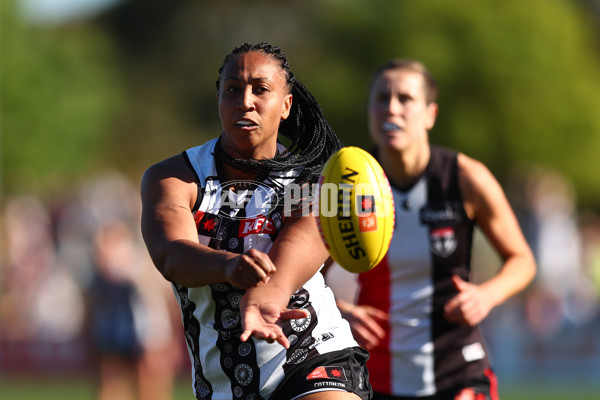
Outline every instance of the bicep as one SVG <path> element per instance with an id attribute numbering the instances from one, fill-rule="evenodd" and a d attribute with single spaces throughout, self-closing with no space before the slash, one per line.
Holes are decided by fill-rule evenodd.
<path id="1" fill-rule="evenodd" d="M 197 241 L 198 237 L 190 206 L 195 202 L 194 192 L 195 184 L 187 177 L 185 172 L 175 160 L 168 160 L 163 164 L 158 164 L 148 169 L 144 175 L 141 186 L 142 208 L 142 214 L 141 227 L 143 236 L 151 256 L 155 263 L 160 263 L 165 249 L 170 243 L 181 240 Z"/>

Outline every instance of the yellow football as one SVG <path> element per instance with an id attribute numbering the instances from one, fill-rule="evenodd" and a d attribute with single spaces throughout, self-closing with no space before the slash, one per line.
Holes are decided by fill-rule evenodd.
<path id="1" fill-rule="evenodd" d="M 330 157 L 322 169 L 318 187 L 319 191 L 318 224 L 321 235 L 331 257 L 346 270 L 356 273 L 368 271 L 377 265 L 384 257 L 388 250 L 393 232 L 395 218 L 393 197 L 387 177 L 377 160 L 367 152 L 357 147 L 349 146 L 341 149 Z"/>

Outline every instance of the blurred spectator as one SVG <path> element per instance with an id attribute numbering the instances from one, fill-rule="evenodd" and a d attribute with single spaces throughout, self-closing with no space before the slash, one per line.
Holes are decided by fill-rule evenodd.
<path id="1" fill-rule="evenodd" d="M 89 289 L 90 306 L 88 315 L 92 323 L 89 338 L 97 351 L 100 383 L 98 399 L 122 399 L 171 400 L 175 376 L 180 359 L 179 337 L 175 333 L 178 311 L 172 295 L 170 285 L 161 277 L 152 265 L 143 245 L 137 227 L 139 219 L 139 200 L 135 188 L 120 175 L 109 174 L 87 185 L 84 189 L 81 197 L 89 208 L 89 216 L 93 230 L 93 247 L 95 276 Z"/>
<path id="2" fill-rule="evenodd" d="M 100 386 L 99 398 L 121 399 L 168 400 L 173 398 L 173 383 L 182 363 L 181 356 L 184 349 L 175 330 L 181 328 L 180 318 L 170 285 L 161 277 L 153 266 L 143 245 L 138 227 L 141 210 L 137 187 L 119 172 L 107 172 L 93 178 L 71 193 L 67 192 L 47 206 L 42 200 L 33 196 L 23 196 L 7 199 L 0 213 L 3 234 L 2 238 L 0 264 L 0 371 L 56 374 L 89 372 L 90 362 L 97 361 L 100 381 L 108 384 Z M 95 358 L 85 345 L 93 344 Z"/>
<path id="3" fill-rule="evenodd" d="M 86 333 L 98 370 L 99 383 L 98 400 L 121 399 L 135 399 L 137 388 L 137 367 L 142 351 L 141 341 L 136 330 L 135 317 L 140 301 L 134 281 L 133 270 L 138 262 L 130 233 L 125 225 L 119 221 L 109 221 L 98 229 L 94 238 L 94 257 L 97 273 L 87 292 L 87 313 L 89 321 Z"/>
<path id="4" fill-rule="evenodd" d="M 570 182 L 557 171 L 538 167 L 528 168 L 523 181 L 525 200 L 529 213 L 529 227 L 526 231 L 539 266 L 538 275 L 527 296 L 526 311 L 530 328 L 538 337 L 543 338 L 555 335 L 565 322 L 582 325 L 594 317 L 597 300 L 596 294 L 588 274 L 584 273 L 584 261 L 582 237 L 580 232 L 579 219 L 576 207 L 576 195 Z"/>

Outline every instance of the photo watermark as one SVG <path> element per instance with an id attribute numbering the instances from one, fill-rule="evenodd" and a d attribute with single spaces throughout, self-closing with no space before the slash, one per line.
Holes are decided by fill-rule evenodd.
<path id="1" fill-rule="evenodd" d="M 210 203 L 210 209 L 218 211 L 219 215 L 232 219 L 245 219 L 260 216 L 266 216 L 278 209 L 284 217 L 297 216 L 308 216 L 339 217 L 348 218 L 354 215 L 370 215 L 387 216 L 394 212 L 393 207 L 393 201 L 386 205 L 379 197 L 381 192 L 380 188 L 368 183 L 351 184 L 347 183 L 300 184 L 290 183 L 277 190 L 270 186 L 263 183 L 252 181 L 230 181 L 214 187 L 207 193 L 212 196 Z"/>

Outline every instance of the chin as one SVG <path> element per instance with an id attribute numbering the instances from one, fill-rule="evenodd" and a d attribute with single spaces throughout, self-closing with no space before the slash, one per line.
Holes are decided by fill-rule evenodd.
<path id="1" fill-rule="evenodd" d="M 402 138 L 395 137 L 391 137 L 387 136 L 389 137 L 382 138 L 380 142 L 379 141 L 380 146 L 384 147 L 391 150 L 402 151 L 408 148 L 408 142 Z"/>

